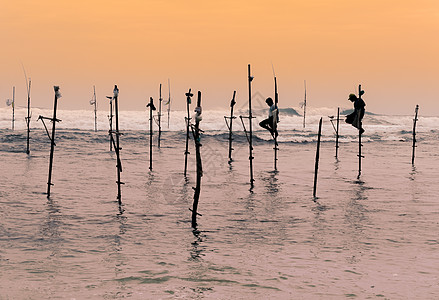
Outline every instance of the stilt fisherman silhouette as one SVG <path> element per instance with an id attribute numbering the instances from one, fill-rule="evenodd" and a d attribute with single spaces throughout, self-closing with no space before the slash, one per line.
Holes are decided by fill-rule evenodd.
<path id="1" fill-rule="evenodd" d="M 360 91 L 362 92 L 360 96 L 358 97 L 354 94 L 350 94 L 348 100 L 350 100 L 354 105 L 354 111 L 350 114 L 346 116 L 346 120 L 345 121 L 358 129 L 359 129 L 361 135 L 365 131 L 362 127 L 362 121 L 365 111 L 365 107 L 366 105 L 361 96 L 364 92 L 365 91 Z"/>
<path id="2" fill-rule="evenodd" d="M 277 125 L 278 120 L 277 115 L 278 113 L 277 108 L 272 99 L 270 97 L 266 99 L 266 102 L 269 107 L 269 113 L 268 118 L 263 120 L 258 124 L 263 128 L 269 130 L 269 131 L 274 138 L 278 136 Z"/>

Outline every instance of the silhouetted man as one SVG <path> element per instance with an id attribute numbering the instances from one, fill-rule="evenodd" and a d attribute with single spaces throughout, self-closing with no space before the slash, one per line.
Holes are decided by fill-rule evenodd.
<path id="1" fill-rule="evenodd" d="M 269 107 L 269 114 L 268 118 L 260 122 L 259 125 L 263 128 L 268 129 L 271 134 L 274 138 L 278 136 L 277 127 L 277 108 L 272 99 L 273 98 L 268 98 L 267 97 L 266 102 Z M 275 117 L 276 115 L 276 119 L 275 121 Z"/>
<path id="2" fill-rule="evenodd" d="M 365 131 L 362 127 L 362 121 L 365 111 L 365 107 L 366 105 L 364 101 L 360 98 L 359 98 L 354 94 L 350 94 L 348 99 L 352 102 L 354 103 L 354 112 L 346 116 L 346 122 L 359 129 L 361 135 Z"/>

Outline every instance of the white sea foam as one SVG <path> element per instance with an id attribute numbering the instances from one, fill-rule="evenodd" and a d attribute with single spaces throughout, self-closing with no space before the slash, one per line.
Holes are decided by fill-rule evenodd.
<path id="1" fill-rule="evenodd" d="M 336 108 L 324 108 L 307 108 L 306 128 L 303 128 L 303 116 L 295 115 L 294 110 L 286 111 L 281 111 L 279 127 L 279 131 L 291 136 L 295 136 L 294 141 L 313 141 L 318 128 L 319 119 L 323 116 L 323 137 L 332 137 L 335 133 L 328 116 L 336 116 Z M 411 134 L 413 126 L 413 116 L 402 116 L 374 115 L 366 114 L 362 122 L 366 131 L 365 137 L 375 138 L 383 140 L 398 140 L 406 138 Z M 92 110 L 65 110 L 59 109 L 56 116 L 63 121 L 56 125 L 62 129 L 94 130 L 94 114 Z M 120 130 L 149 130 L 149 113 L 145 111 L 121 111 L 119 116 Z M 215 110 L 204 110 L 203 115 L 202 127 L 206 134 L 211 134 L 215 132 L 226 132 L 227 128 L 224 118 L 230 112 Z M 172 111 L 170 117 L 170 123 L 168 128 L 167 115 L 165 110 L 162 120 L 162 131 L 184 131 L 187 112 L 183 111 Z M 439 117 L 426 117 L 420 116 L 417 125 L 417 130 L 419 134 L 429 135 L 429 138 L 438 138 L 437 127 Z M 267 108 L 257 108 L 254 112 L 253 129 L 264 139 L 271 139 L 268 135 L 257 124 L 266 117 Z M 52 117 L 52 109 L 32 108 L 32 114 L 31 129 L 43 129 L 43 124 L 37 120 L 39 115 Z M 12 112 L 10 107 L 0 108 L 0 129 L 11 128 L 11 122 Z M 25 129 L 25 117 L 27 112 L 26 108 L 16 108 L 15 113 L 15 128 L 20 131 Z M 344 122 L 344 116 L 340 116 L 340 136 L 356 136 L 358 132 L 355 128 Z M 98 130 L 108 130 L 109 124 L 107 111 L 98 111 Z M 246 109 L 240 108 L 235 115 L 233 130 L 238 132 L 244 130 L 239 116 L 248 116 Z M 248 125 L 248 119 L 243 118 L 244 123 Z M 157 130 L 156 123 L 153 130 Z"/>

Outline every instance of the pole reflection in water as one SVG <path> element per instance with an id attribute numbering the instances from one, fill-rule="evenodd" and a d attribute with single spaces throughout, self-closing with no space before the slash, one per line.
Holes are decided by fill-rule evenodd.
<path id="1" fill-rule="evenodd" d="M 344 247 L 349 250 L 346 258 L 348 263 L 355 263 L 359 262 L 363 252 L 366 247 L 366 241 L 368 238 L 365 234 L 365 227 L 369 222 L 365 205 L 368 199 L 366 192 L 369 189 L 364 182 L 363 182 L 352 185 L 354 189 L 352 197 L 345 204 L 344 209 L 344 221 L 346 225 L 344 228 L 345 232 L 342 236 L 345 238 L 344 243 Z"/>
<path id="2" fill-rule="evenodd" d="M 113 217 L 116 225 L 117 224 L 116 232 L 110 240 L 108 259 L 109 267 L 113 268 L 115 281 L 117 285 L 116 289 L 112 291 L 108 291 L 105 298 L 118 298 L 122 295 L 127 292 L 127 288 L 125 280 L 117 280 L 126 277 L 127 271 L 127 265 L 126 261 L 130 261 L 129 260 L 124 253 L 123 248 L 123 237 L 127 230 L 127 217 L 121 214 L 117 214 L 117 215 Z"/>
<path id="3" fill-rule="evenodd" d="M 62 270 L 59 263 L 60 257 L 62 253 L 64 242 L 62 237 L 60 228 L 63 223 L 62 221 L 63 217 L 56 201 L 49 199 L 46 204 L 46 216 L 41 228 L 41 237 L 38 241 L 40 250 L 44 251 L 45 257 L 39 260 L 34 260 L 36 264 L 35 268 L 39 274 L 46 274 L 47 280 L 51 282 L 52 288 L 61 284 L 59 276 Z"/>
<path id="4" fill-rule="evenodd" d="M 203 253 L 206 247 L 201 245 L 205 236 L 206 235 L 202 235 L 201 231 L 197 229 L 193 229 L 192 232 L 195 238 L 195 239 L 191 244 L 190 256 L 190 260 L 194 260 L 197 261 L 201 259 L 204 255 Z"/>

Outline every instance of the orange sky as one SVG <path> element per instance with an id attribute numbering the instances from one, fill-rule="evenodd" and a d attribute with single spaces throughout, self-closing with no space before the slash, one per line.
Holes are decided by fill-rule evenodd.
<path id="1" fill-rule="evenodd" d="M 170 78 L 174 108 L 183 109 L 185 101 L 184 92 L 189 88 L 202 91 L 204 108 L 227 108 L 234 89 L 237 90 L 237 101 L 247 102 L 247 64 L 251 64 L 254 77 L 253 90 L 270 97 L 273 93 L 272 62 L 278 76 L 280 107 L 296 107 L 303 99 L 303 80 L 307 81 L 309 106 L 351 107 L 347 97 L 361 83 L 366 92 L 367 109 L 378 113 L 412 114 L 416 103 L 426 115 L 439 115 L 439 94 L 436 90 L 439 74 L 439 2 L 435 0 L 399 1 L 369 0 L 238 1 L 124 0 L 89 1 L 7 0 L 0 9 L 0 99 L 11 98 L 12 86 L 16 85 L 17 105 L 25 105 L 25 83 L 21 62 L 25 66 L 28 76 L 32 78 L 32 100 L 34 106 L 51 107 L 53 99 L 53 85 L 60 85 L 63 97 L 59 107 L 63 109 L 91 109 L 88 103 L 95 84 L 101 109 L 106 109 L 105 95 L 110 95 L 114 84 L 119 84 L 121 109 L 143 110 L 150 96 L 157 98 L 159 83 L 163 83 L 167 94 L 167 79 Z"/>

